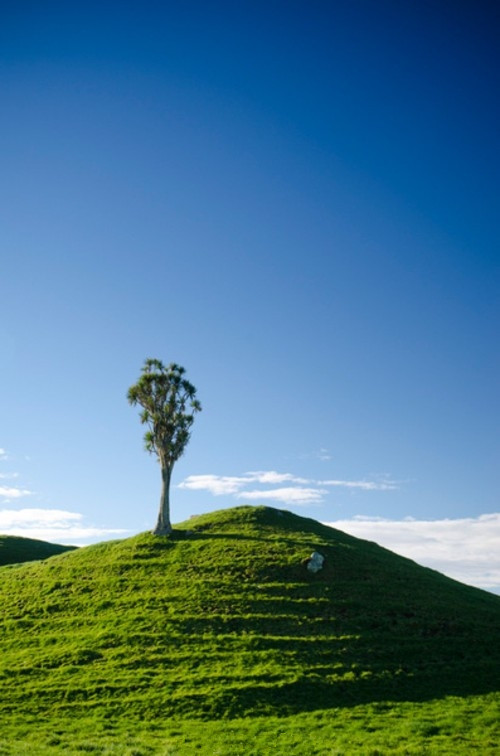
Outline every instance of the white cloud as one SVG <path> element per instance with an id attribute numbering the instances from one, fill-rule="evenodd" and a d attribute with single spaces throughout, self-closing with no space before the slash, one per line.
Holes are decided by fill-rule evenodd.
<path id="1" fill-rule="evenodd" d="M 242 476 L 222 476 L 210 474 L 204 475 L 193 475 L 189 476 L 179 484 L 179 488 L 194 490 L 205 490 L 216 496 L 223 495 L 232 495 L 237 494 L 246 486 L 254 483 L 271 484 L 277 484 L 285 482 L 304 483 L 312 482 L 301 478 L 299 478 L 289 473 L 279 473 L 275 471 L 255 471 L 246 473 Z"/>
<path id="2" fill-rule="evenodd" d="M 77 544 L 98 538 L 129 533 L 129 531 L 121 529 L 111 529 L 84 525 L 82 514 L 58 509 L 25 508 L 20 510 L 0 510 L 0 532 L 4 535 L 14 535 L 44 540 L 53 542 Z"/>
<path id="3" fill-rule="evenodd" d="M 316 503 L 322 500 L 322 498 L 326 491 L 321 489 L 297 487 L 289 487 L 287 488 L 282 488 L 266 490 L 256 490 L 240 492 L 237 496 L 237 498 L 249 500 L 275 500 L 284 503 L 300 505 Z"/>
<path id="4" fill-rule="evenodd" d="M 250 471 L 241 476 L 195 475 L 189 476 L 179 484 L 179 488 L 199 491 L 204 490 L 215 496 L 226 495 L 232 495 L 239 499 L 254 500 L 273 500 L 285 503 L 303 504 L 317 502 L 321 500 L 326 491 L 314 488 L 305 488 L 300 485 L 287 487 L 262 490 L 241 490 L 248 486 L 257 483 L 268 485 L 277 485 L 281 483 L 307 484 L 313 482 L 289 473 L 281 473 L 274 471 Z"/>
<path id="5" fill-rule="evenodd" d="M 234 494 L 241 490 L 241 488 L 249 482 L 247 477 L 237 477 L 210 475 L 191 475 L 179 484 L 179 488 L 194 490 L 207 490 L 214 496 Z"/>
<path id="6" fill-rule="evenodd" d="M 420 520 L 409 518 L 398 520 L 358 516 L 349 520 L 338 520 L 327 524 L 355 536 L 373 541 L 421 564 L 432 568 L 462 582 L 495 591 L 500 592 L 500 513 L 481 515 L 475 518 L 428 520 Z"/>
<path id="7" fill-rule="evenodd" d="M 58 527 L 68 523 L 68 521 L 79 521 L 83 518 L 81 514 L 62 510 L 54 509 L 27 508 L 19 510 L 0 510 L 0 529 L 4 531 L 14 526 L 22 526 L 27 523 L 30 524 L 43 525 L 48 524 Z"/>
<path id="8" fill-rule="evenodd" d="M 239 476 L 223 476 L 210 474 L 189 476 L 179 484 L 178 488 L 210 492 L 213 496 L 231 495 L 237 498 L 254 499 L 275 499 L 280 501 L 297 502 L 314 501 L 319 503 L 328 491 L 321 488 L 303 489 L 303 485 L 312 484 L 316 486 L 340 487 L 370 491 L 379 490 L 393 490 L 397 488 L 396 483 L 387 478 L 379 481 L 315 480 L 299 477 L 291 473 L 282 473 L 275 471 L 251 471 Z M 264 491 L 243 491 L 246 487 L 256 483 L 267 485 L 278 485 L 284 483 L 297 484 L 297 488 L 289 488 Z M 305 495 L 304 491 L 314 491 L 314 495 Z"/>
<path id="9" fill-rule="evenodd" d="M 0 486 L 0 496 L 7 500 L 12 499 L 19 498 L 33 494 L 28 490 L 12 487 Z"/>

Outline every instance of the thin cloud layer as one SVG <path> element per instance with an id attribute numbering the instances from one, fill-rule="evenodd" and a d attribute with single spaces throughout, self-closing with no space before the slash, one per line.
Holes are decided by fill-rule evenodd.
<path id="1" fill-rule="evenodd" d="M 255 490 L 240 492 L 236 498 L 250 500 L 270 500 L 299 505 L 317 503 L 321 500 L 326 491 L 320 489 L 297 487 L 287 487 L 269 490 Z"/>
<path id="2" fill-rule="evenodd" d="M 300 458 L 304 459 L 308 459 L 312 458 L 316 459 L 320 461 L 331 461 L 332 457 L 329 450 L 323 447 L 317 450 L 307 453 L 300 455 Z"/>
<path id="3" fill-rule="evenodd" d="M 279 473 L 275 471 L 257 471 L 255 472 L 249 472 L 245 474 L 245 479 L 250 482 L 257 482 L 263 484 L 277 484 L 287 482 L 302 484 L 306 484 L 311 482 L 310 480 L 295 476 L 290 473 Z"/>
<path id="4" fill-rule="evenodd" d="M 366 480 L 358 481 L 334 480 L 323 480 L 317 482 L 321 484 L 321 485 L 335 487 L 340 487 L 373 491 L 374 490 L 396 490 L 398 487 L 394 481 L 386 480 L 377 482 L 375 481 L 364 481 Z"/>
<path id="5" fill-rule="evenodd" d="M 15 499 L 31 495 L 33 493 L 28 490 L 15 487 L 4 486 L 0 486 L 0 497 L 7 500 Z"/>
<path id="6" fill-rule="evenodd" d="M 4 535 L 14 535 L 60 543 L 81 544 L 96 538 L 127 534 L 128 530 L 96 527 L 86 525 L 82 514 L 58 509 L 25 508 L 20 510 L 5 509 L 0 511 L 0 533 Z"/>
<path id="7" fill-rule="evenodd" d="M 255 471 L 246 473 L 240 476 L 196 475 L 189 476 L 179 484 L 179 488 L 191 490 L 206 491 L 215 496 L 230 495 L 238 499 L 257 500 L 274 500 L 282 503 L 297 504 L 315 504 L 320 503 L 328 492 L 328 488 L 338 487 L 368 491 L 385 491 L 394 490 L 398 487 L 396 483 L 387 478 L 378 481 L 320 480 L 302 478 L 290 473 L 281 473 L 274 471 Z M 274 486 L 284 483 L 293 484 L 282 488 L 270 488 L 243 490 L 256 483 L 266 486 Z"/>
<path id="8" fill-rule="evenodd" d="M 12 500 L 32 495 L 32 491 L 15 486 L 0 485 L 0 503 L 6 503 Z M 8 471 L 8 472 L 0 472 L 0 480 L 10 480 L 20 477 L 17 472 Z M 8 460 L 9 456 L 4 448 L 0 448 L 0 462 L 4 462 Z"/>
<path id="9" fill-rule="evenodd" d="M 395 552 L 412 559 L 420 564 L 430 567 L 462 582 L 496 592 L 500 593 L 500 513 L 482 515 L 476 518 L 429 520 L 418 520 L 410 518 L 399 520 L 358 516 L 349 520 L 340 520 L 324 523 L 358 537 L 373 541 Z"/>
<path id="10" fill-rule="evenodd" d="M 112 528 L 96 527 L 85 522 L 83 514 L 60 509 L 45 508 L 33 506 L 19 509 L 6 508 L 0 509 L 0 535 L 12 535 L 49 541 L 58 543 L 80 545 L 112 536 L 127 534 L 128 530 Z M 19 505 L 18 500 L 30 496 L 34 496 L 34 492 L 18 486 L 6 485 L 0 485 L 0 505 L 5 506 L 14 501 Z M 5 480 L 20 477 L 17 472 L 8 471 L 0 473 L 0 479 Z M 4 448 L 0 448 L 0 462 L 4 462 L 10 458 L 8 454 Z"/>

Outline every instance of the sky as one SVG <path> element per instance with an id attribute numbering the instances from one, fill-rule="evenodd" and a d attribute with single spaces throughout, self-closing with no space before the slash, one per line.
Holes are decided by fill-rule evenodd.
<path id="1" fill-rule="evenodd" d="M 148 357 L 183 365 L 204 409 L 194 422 L 190 444 L 174 469 L 171 494 L 173 523 L 207 511 L 245 504 L 267 504 L 316 519 L 382 545 L 469 584 L 500 593 L 498 273 L 499 81 L 500 6 L 494 2 L 364 0 L 233 2 L 6 2 L 0 8 L 0 317 L 2 390 L 0 400 L 0 532 L 78 544 L 125 537 L 155 526 L 161 477 L 157 462 L 144 451 L 138 411 L 125 398 Z"/>

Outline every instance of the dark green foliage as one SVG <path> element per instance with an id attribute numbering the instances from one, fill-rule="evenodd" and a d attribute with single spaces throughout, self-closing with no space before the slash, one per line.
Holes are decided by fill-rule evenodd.
<path id="1" fill-rule="evenodd" d="M 200 720 L 221 739 L 221 754 L 266 752 L 279 739 L 285 753 L 299 753 L 310 742 L 293 722 L 312 723 L 340 746 L 338 751 L 316 748 L 315 753 L 352 753 L 352 743 L 363 743 L 352 731 L 362 722 L 363 737 L 379 743 L 376 732 L 382 728 L 397 747 L 396 730 L 406 742 L 442 742 L 458 731 L 450 711 L 469 711 L 469 732 L 480 715 L 476 701 L 481 701 L 483 721 L 481 748 L 487 753 L 496 719 L 500 673 L 500 598 L 458 583 L 366 541 L 362 541 L 308 519 L 266 507 L 243 507 L 196 517 L 177 527 L 169 539 L 158 539 L 147 533 L 125 540 L 99 544 L 40 563 L 0 571 L 0 589 L 2 653 L 0 660 L 0 730 L 20 728 L 19 712 L 28 711 L 34 722 L 53 722 L 68 750 L 68 729 L 100 733 L 100 743 L 114 743 L 108 724 L 120 731 L 121 754 L 126 752 L 122 733 L 144 731 L 144 753 L 190 753 L 194 742 L 204 742 L 194 720 Z M 246 735 L 239 752 L 231 751 L 236 735 L 227 734 L 233 721 L 235 733 L 253 729 L 252 720 L 259 731 L 268 732 L 269 741 L 260 740 L 262 750 L 245 750 Z M 325 556 L 325 569 L 313 576 L 303 562 L 315 549 Z M 177 722 L 181 735 L 171 736 L 179 749 L 170 751 L 154 742 L 154 732 L 165 738 Z M 193 743 L 179 746 L 190 731 Z M 469 746 L 477 741 L 477 732 L 465 741 Z M 215 722 L 227 722 L 224 731 Z"/>
<path id="2" fill-rule="evenodd" d="M 171 468 L 183 453 L 188 442 L 195 413 L 201 410 L 201 406 L 196 397 L 196 388 L 184 377 L 185 369 L 175 363 L 165 366 L 158 359 L 146 359 L 140 379 L 128 391 L 127 398 L 131 405 L 139 405 L 143 408 L 140 417 L 142 423 L 147 425 L 149 429 L 144 435 L 146 450 L 157 455 L 162 465 Z"/>
<path id="3" fill-rule="evenodd" d="M 15 536 L 0 535 L 0 565 L 12 564 L 45 559 L 54 555 L 60 554 L 66 551 L 75 549 L 77 547 L 49 543 L 45 541 Z"/>

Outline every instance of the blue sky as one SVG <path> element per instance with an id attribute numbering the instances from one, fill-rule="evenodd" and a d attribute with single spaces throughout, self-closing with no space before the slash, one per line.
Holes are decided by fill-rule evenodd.
<path id="1" fill-rule="evenodd" d="M 496 3 L 354 2 L 75 3 L 4 3 L 0 12 L 1 168 L 0 176 L 2 297 L 0 303 L 3 390 L 0 405 L 0 530 L 77 543 L 131 534 L 155 525 L 160 483 L 158 465 L 142 450 L 142 427 L 125 397 L 147 356 L 184 365 L 202 403 L 189 446 L 173 472 L 172 519 L 241 503 L 266 503 L 335 524 L 479 586 L 500 591 L 498 477 L 498 54 L 499 10 Z"/>

